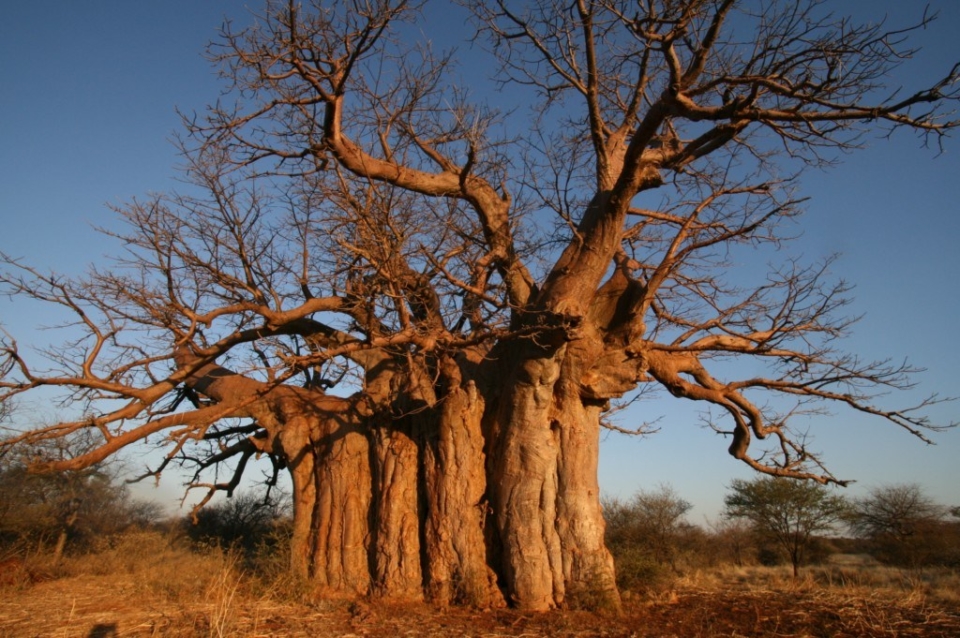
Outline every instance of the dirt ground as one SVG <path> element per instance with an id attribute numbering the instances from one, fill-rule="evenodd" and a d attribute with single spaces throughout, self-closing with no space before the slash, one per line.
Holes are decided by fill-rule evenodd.
<path id="1" fill-rule="evenodd" d="M 653 598 L 627 598 L 621 617 L 569 611 L 533 615 L 514 611 L 438 610 L 425 605 L 399 605 L 321 601 L 310 605 L 279 602 L 267 594 L 258 598 L 229 587 L 195 600 L 173 600 L 161 594 L 148 595 L 132 575 L 84 576 L 6 586 L 0 592 L 0 637 L 38 636 L 100 638 L 127 636 L 358 636 L 385 638 L 458 636 L 485 637 L 555 636 L 566 637 L 617 636 L 654 637 L 760 636 L 769 637 L 829 636 L 834 637 L 960 637 L 960 609 L 927 602 L 915 595 L 895 598 L 867 593 L 852 595 L 813 588 L 745 592 L 682 590 L 663 593 Z"/>

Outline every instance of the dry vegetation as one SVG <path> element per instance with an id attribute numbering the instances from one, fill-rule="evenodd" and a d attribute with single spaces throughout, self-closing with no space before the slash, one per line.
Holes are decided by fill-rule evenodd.
<path id="1" fill-rule="evenodd" d="M 359 603 L 328 598 L 281 575 L 278 556 L 263 564 L 243 560 L 237 553 L 191 547 L 183 538 L 157 533 L 128 534 L 91 555 L 68 557 L 56 567 L 39 559 L 6 562 L 1 568 L 0 636 L 390 636 L 738 636 L 960 636 L 960 574 L 946 569 L 912 572 L 877 566 L 837 565 L 806 569 L 802 580 L 793 582 L 787 567 L 725 567 L 688 573 L 646 591 L 626 593 L 623 617 L 568 611 L 540 614 L 511 611 L 438 610 L 422 604 Z"/>

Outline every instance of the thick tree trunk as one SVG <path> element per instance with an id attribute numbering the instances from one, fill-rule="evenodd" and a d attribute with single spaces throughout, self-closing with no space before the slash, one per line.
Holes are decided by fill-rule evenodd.
<path id="1" fill-rule="evenodd" d="M 414 601 L 423 597 L 418 489 L 419 460 L 417 444 L 408 433 L 388 426 L 363 427 L 347 423 L 334 423 L 320 429 L 312 440 L 304 441 L 294 437 L 292 428 L 284 432 L 283 445 L 300 451 L 288 455 L 293 484 L 294 516 L 291 552 L 291 567 L 294 572 L 312 580 L 328 595 L 349 597 L 372 595 L 385 598 Z"/>
<path id="2" fill-rule="evenodd" d="M 427 571 L 427 584 L 431 599 L 435 604 L 463 603 L 482 608 L 502 607 L 506 602 L 497 585 L 496 573 L 489 565 L 484 526 L 488 511 L 484 454 L 484 441 L 481 428 L 484 403 L 473 381 L 463 382 L 459 369 L 452 360 L 445 359 L 442 372 L 445 386 L 437 413 L 424 437 L 425 562 Z"/>
<path id="3" fill-rule="evenodd" d="M 605 523 L 602 514 L 598 476 L 600 420 L 604 405 L 594 400 L 585 400 L 580 390 L 585 368 L 592 358 L 571 344 L 561 370 L 561 375 L 555 387 L 553 417 L 559 436 L 557 524 L 563 550 L 563 570 L 568 597 L 575 606 L 618 610 L 620 605 L 613 560 L 604 542 Z"/>
<path id="4" fill-rule="evenodd" d="M 291 554 L 293 571 L 315 581 L 323 591 L 336 596 L 372 595 L 383 598 L 418 600 L 426 596 L 439 605 L 455 603 L 491 608 L 505 605 L 494 571 L 489 565 L 483 525 L 487 513 L 484 441 L 481 430 L 484 403 L 473 381 L 464 383 L 456 363 L 445 361 L 439 400 L 433 384 L 423 386 L 424 375 L 408 379 L 404 407 L 394 406 L 396 414 L 377 413 L 358 423 L 325 418 L 311 430 L 295 418 L 285 417 L 281 439 L 294 483 L 294 525 Z"/>
<path id="5" fill-rule="evenodd" d="M 369 442 L 365 434 L 352 424 L 332 419 L 323 421 L 319 428 L 294 427 L 295 419 L 288 422 L 282 437 L 293 479 L 294 503 L 294 518 L 291 554 L 292 567 L 295 572 L 313 579 L 321 589 L 335 595 L 365 595 L 370 592 L 371 578 L 369 545 L 372 490 Z M 299 433 L 307 431 L 315 436 L 306 437 Z"/>
<path id="6" fill-rule="evenodd" d="M 373 487 L 374 501 L 372 509 L 372 571 L 373 581 L 372 594 L 382 598 L 405 600 L 419 600 L 423 598 L 423 579 L 421 565 L 421 518 L 419 510 L 419 447 L 412 432 L 387 426 L 375 428 L 373 432 Z"/>
<path id="7" fill-rule="evenodd" d="M 204 367 L 193 382 L 198 389 L 221 401 L 262 392 L 262 398 L 242 408 L 264 429 L 253 440 L 258 449 L 282 456 L 293 478 L 294 519 L 291 546 L 291 569 L 330 596 L 372 596 L 408 600 L 427 598 L 439 605 L 467 604 L 482 608 L 500 607 L 507 601 L 522 609 L 547 610 L 564 604 L 617 607 L 612 560 L 604 545 L 596 472 L 601 402 L 583 393 L 584 370 L 597 358 L 578 343 L 562 344 L 549 351 L 531 342 L 527 347 L 505 348 L 489 358 L 497 372 L 480 387 L 471 377 L 478 369 L 442 355 L 434 360 L 422 355 L 400 374 L 387 365 L 378 381 L 393 400 L 373 404 L 374 410 L 312 390 L 282 386 L 273 389 L 215 366 Z"/>
<path id="8" fill-rule="evenodd" d="M 550 356 L 521 360 L 516 367 L 497 416 L 491 477 L 492 499 L 501 549 L 505 582 L 511 604 L 523 609 L 548 610 L 563 602 L 565 589 L 562 570 L 561 549 L 556 517 L 559 434 L 550 418 L 554 385 L 559 373 L 559 364 Z"/>
<path id="9" fill-rule="evenodd" d="M 565 603 L 593 607 L 619 608 L 619 598 L 615 585 L 613 561 L 603 542 L 604 529 L 597 476 L 600 404 L 585 405 L 579 391 L 583 365 L 580 352 L 566 344 L 549 353 L 532 347 L 512 367 L 515 373 L 497 416 L 495 451 L 491 472 L 496 520 L 502 548 L 503 570 L 512 603 L 522 609 L 547 610 Z"/>
<path id="10" fill-rule="evenodd" d="M 293 523 L 292 528 L 290 554 L 290 567 L 293 574 L 302 579 L 306 579 L 311 575 L 313 548 L 315 544 L 313 539 L 317 497 L 315 470 L 317 463 L 316 452 L 309 436 L 309 431 L 305 431 L 296 436 L 292 432 L 283 437 L 283 447 L 287 450 L 286 459 L 292 482 Z"/>

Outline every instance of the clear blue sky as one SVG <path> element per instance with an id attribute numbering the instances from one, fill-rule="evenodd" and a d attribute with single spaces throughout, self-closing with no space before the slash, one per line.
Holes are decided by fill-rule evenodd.
<path id="1" fill-rule="evenodd" d="M 92 228 L 115 223 L 107 204 L 175 187 L 177 157 L 169 139 L 180 128 L 175 109 L 200 110 L 215 99 L 220 88 L 202 52 L 226 14 L 246 22 L 248 5 L 259 9 L 258 3 L 221 0 L 86 0 L 7 2 L 0 32 L 0 249 L 43 267 L 74 274 L 119 248 Z M 889 399 L 902 406 L 931 393 L 960 396 L 960 340 L 954 338 L 960 309 L 960 135 L 948 141 L 944 154 L 921 148 L 914 136 L 898 135 L 891 140 L 871 139 L 869 149 L 849 156 L 840 168 L 805 176 L 802 190 L 812 198 L 803 222 L 804 236 L 790 251 L 814 259 L 842 252 L 834 272 L 856 285 L 854 312 L 866 314 L 846 346 L 866 358 L 907 359 L 928 371 L 918 376 L 916 392 Z M 666 400 L 645 404 L 629 417 L 642 420 L 662 415 L 660 433 L 639 441 L 611 434 L 604 440 L 600 481 L 606 494 L 625 497 L 636 490 L 667 482 L 695 506 L 690 518 L 697 522 L 716 514 L 731 477 L 750 477 L 748 469 L 726 455 L 726 441 L 699 426 L 691 406 Z M 850 494 L 884 483 L 917 482 L 943 504 L 960 504 L 960 430 L 934 436 L 939 445 L 928 447 L 888 423 L 838 410 L 833 417 L 810 422 L 815 442 L 838 477 L 858 479 Z M 933 1 L 942 18 L 920 35 L 924 49 L 897 80 L 908 85 L 944 73 L 960 56 L 960 1 Z M 893 0 L 849 0 L 836 2 L 838 10 L 878 19 L 887 13 L 895 22 L 919 18 L 923 4 Z M 0 301 L 0 322 L 17 337 L 40 341 L 31 328 L 46 321 L 34 306 Z M 960 420 L 960 402 L 936 407 L 930 413 L 939 423 Z M 166 481 L 164 498 L 177 492 L 175 481 Z"/>

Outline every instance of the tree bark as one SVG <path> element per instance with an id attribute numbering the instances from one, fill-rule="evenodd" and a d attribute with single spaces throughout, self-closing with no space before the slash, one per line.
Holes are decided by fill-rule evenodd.
<path id="1" fill-rule="evenodd" d="M 510 602 L 518 608 L 540 611 L 551 609 L 563 602 L 565 589 L 562 568 L 560 537 L 557 531 L 557 469 L 559 436 L 550 417 L 554 387 L 559 373 L 559 365 L 554 355 L 520 357 L 513 368 L 515 373 L 506 379 L 507 388 L 497 417 L 491 478 L 494 511 L 502 554 L 502 567 Z"/>
<path id="2" fill-rule="evenodd" d="M 402 600 L 429 599 L 437 605 L 464 604 L 487 609 L 510 603 L 522 609 L 545 610 L 567 604 L 618 608 L 612 559 L 605 548 L 596 471 L 602 401 L 584 395 L 582 381 L 597 351 L 577 342 L 547 347 L 532 342 L 525 347 L 500 348 L 487 372 L 493 379 L 474 379 L 477 368 L 442 354 L 409 361 L 411 367 L 378 380 L 390 386 L 394 402 L 363 411 L 350 401 L 325 396 L 321 391 L 283 386 L 272 388 L 215 366 L 204 366 L 190 383 L 219 402 L 260 393 L 262 397 L 242 409 L 266 431 L 256 439 L 258 448 L 283 457 L 293 480 L 294 519 L 291 546 L 291 569 L 328 595 L 340 597 L 374 596 Z"/>
<path id="3" fill-rule="evenodd" d="M 372 550 L 373 594 L 382 598 L 405 600 L 419 600 L 423 598 L 423 578 L 421 566 L 421 547 L 419 499 L 419 448 L 414 435 L 406 429 L 387 424 L 372 431 L 374 503 L 371 514 L 373 535 Z"/>
<path id="4" fill-rule="evenodd" d="M 370 526 L 369 520 L 372 501 L 372 472 L 370 464 L 370 444 L 365 434 L 352 424 L 341 422 L 323 432 L 315 447 L 318 461 L 315 465 L 313 477 L 317 494 L 311 531 L 313 544 L 312 575 L 320 586 L 338 594 L 365 595 L 370 592 L 371 580 L 369 548 Z"/>
<path id="5" fill-rule="evenodd" d="M 598 478 L 600 419 L 604 405 L 596 402 L 585 402 L 580 391 L 580 381 L 584 359 L 571 354 L 565 360 L 555 393 L 554 419 L 559 436 L 558 483 L 558 502 L 557 523 L 563 549 L 563 570 L 568 596 L 576 606 L 619 610 L 620 601 L 616 583 L 613 559 L 604 542 L 605 525 L 602 513 Z"/>
<path id="6" fill-rule="evenodd" d="M 458 366 L 451 358 L 444 358 L 441 363 L 441 374 L 445 386 L 436 416 L 424 434 L 424 499 L 426 510 L 425 528 L 427 583 L 431 600 L 442 606 L 452 603 L 464 603 L 480 608 L 504 607 L 505 601 L 498 587 L 496 574 L 488 562 L 489 549 L 484 529 L 489 507 L 487 499 L 483 428 L 484 402 L 473 379 L 464 383 Z"/>
<path id="7" fill-rule="evenodd" d="M 491 468 L 497 526 L 502 546 L 503 571 L 512 603 L 519 608 L 542 611 L 562 605 L 619 608 L 613 561 L 604 544 L 604 530 L 597 473 L 601 402 L 584 402 L 580 387 L 585 363 L 583 350 L 573 344 L 566 344 L 546 353 L 533 346 L 511 367 L 516 371 L 498 417 L 496 451 Z"/>

